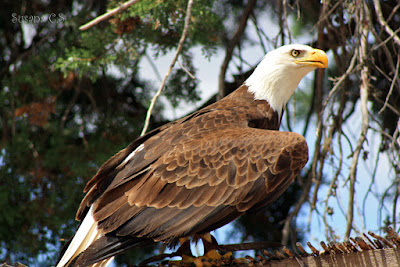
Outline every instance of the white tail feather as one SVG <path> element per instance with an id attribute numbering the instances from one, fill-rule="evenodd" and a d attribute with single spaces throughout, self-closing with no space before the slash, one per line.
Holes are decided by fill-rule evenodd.
<path id="1" fill-rule="evenodd" d="M 76 257 L 93 243 L 97 239 L 102 235 L 97 229 L 97 224 L 93 217 L 93 206 L 92 206 L 82 222 L 70 244 L 61 259 L 57 265 L 57 267 L 62 267 L 67 266 L 70 261 Z M 113 258 L 112 258 L 99 262 L 92 266 L 100 267 L 107 266 L 111 262 Z"/>

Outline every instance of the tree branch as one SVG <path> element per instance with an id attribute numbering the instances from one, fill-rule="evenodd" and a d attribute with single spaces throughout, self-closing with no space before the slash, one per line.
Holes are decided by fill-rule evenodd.
<path id="1" fill-rule="evenodd" d="M 383 17 L 380 2 L 379 0 L 373 0 L 374 5 L 377 17 L 378 17 L 378 20 L 381 25 L 390 36 L 393 36 L 393 40 L 394 40 L 396 44 L 400 46 L 400 39 L 396 34 L 389 26 Z"/>
<path id="2" fill-rule="evenodd" d="M 378 114 L 380 114 L 384 111 L 388 104 L 389 100 L 394 88 L 395 83 L 398 78 L 399 73 L 400 61 L 400 55 L 398 55 L 396 66 L 396 69 L 394 77 L 391 84 L 390 89 L 386 97 L 383 107 L 379 110 Z"/>
<path id="3" fill-rule="evenodd" d="M 349 193 L 348 208 L 346 217 L 347 221 L 345 235 L 345 240 L 349 239 L 351 231 L 353 227 L 354 205 L 355 187 L 357 168 L 359 156 L 363 147 L 363 143 L 365 142 L 368 128 L 369 126 L 369 117 L 367 104 L 368 100 L 369 75 L 369 71 L 367 66 L 365 63 L 367 56 L 368 37 L 369 31 L 367 25 L 361 22 L 360 27 L 360 45 L 359 50 L 360 58 L 360 62 L 363 66 L 361 70 L 360 100 L 361 108 L 361 113 L 362 121 L 361 132 L 357 142 L 357 145 L 353 154 L 353 157 L 350 169 L 349 180 L 350 180 Z M 363 8 L 360 8 L 360 21 L 363 21 L 365 9 L 368 7 L 364 6 Z"/>
<path id="4" fill-rule="evenodd" d="M 219 91 L 218 98 L 220 99 L 225 96 L 225 77 L 228 67 L 229 63 L 231 60 L 234 48 L 238 45 L 246 27 L 248 19 L 253 10 L 257 0 L 249 0 L 245 9 L 242 14 L 240 21 L 235 33 L 231 40 L 228 41 L 227 46 L 225 52 L 225 57 L 220 69 L 219 78 Z"/>
<path id="5" fill-rule="evenodd" d="M 102 15 L 97 17 L 91 21 L 78 28 L 83 31 L 88 29 L 101 22 L 102 21 L 107 19 L 122 11 L 126 9 L 130 6 L 140 1 L 141 0 L 131 0 L 124 3 Z"/>
<path id="6" fill-rule="evenodd" d="M 193 0 L 189 0 L 188 3 L 187 7 L 184 27 L 175 55 L 165 76 L 164 77 L 158 90 L 152 99 L 152 100 L 146 115 L 145 124 L 142 131 L 141 136 L 145 134 L 148 128 L 152 111 L 154 108 L 155 103 L 160 95 L 165 85 L 166 81 L 170 74 L 174 66 L 183 47 L 184 42 L 188 33 L 190 22 Z"/>

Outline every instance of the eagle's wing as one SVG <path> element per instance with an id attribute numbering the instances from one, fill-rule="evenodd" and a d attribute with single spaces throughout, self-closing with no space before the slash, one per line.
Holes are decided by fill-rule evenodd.
<path id="1" fill-rule="evenodd" d="M 98 227 L 105 235 L 122 238 L 132 236 L 167 242 L 173 241 L 180 237 L 211 231 L 233 220 L 248 210 L 267 205 L 283 193 L 308 160 L 308 148 L 304 139 L 300 134 L 248 128 L 234 128 L 205 133 L 187 142 L 180 142 L 172 148 L 167 145 L 167 150 L 161 157 L 140 169 L 139 173 L 130 173 L 130 163 L 125 165 L 121 173 L 126 174 L 122 177 L 116 176 L 115 182 L 95 203 L 93 216 L 98 223 Z M 146 142 L 143 147 L 135 156 L 145 161 L 153 157 L 151 150 L 146 152 Z M 100 246 L 95 248 L 96 253 L 105 253 Z M 125 248 L 119 248 L 120 253 Z"/>

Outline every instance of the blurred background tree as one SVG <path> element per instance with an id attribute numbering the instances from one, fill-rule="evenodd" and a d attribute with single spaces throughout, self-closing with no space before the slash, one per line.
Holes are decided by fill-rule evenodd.
<path id="1" fill-rule="evenodd" d="M 166 122 L 165 109 L 180 107 L 182 102 L 193 106 L 185 112 L 193 112 L 193 107 L 212 102 L 235 89 L 246 79 L 262 55 L 275 47 L 292 42 L 303 43 L 326 50 L 330 58 L 330 65 L 326 73 L 318 72 L 297 89 L 295 105 L 289 103 L 282 128 L 306 135 L 310 148 L 310 160 L 298 180 L 284 195 L 265 212 L 244 216 L 233 224 L 240 241 L 262 240 L 292 244 L 305 238 L 324 238 L 330 241 L 347 239 L 352 234 L 367 230 L 380 231 L 390 224 L 397 230 L 400 162 L 399 155 L 400 106 L 399 49 L 400 4 L 393 1 L 308 1 L 226 1 L 196 0 L 193 6 L 189 32 L 176 65 L 163 92 L 164 98 L 156 103 L 150 126 L 154 128 Z M 75 213 L 83 195 L 82 189 L 103 162 L 139 136 L 150 101 L 158 85 L 149 78 L 157 75 L 157 61 L 175 50 L 183 30 L 187 1 L 158 1 L 142 0 L 122 12 L 86 31 L 79 31 L 79 26 L 119 5 L 118 1 L 35 1 L 5 1 L 0 12 L 0 67 L 1 85 L 0 98 L 1 130 L 0 163 L 0 261 L 48 265 L 54 263 L 61 247 L 76 229 Z M 215 95 L 199 103 L 202 89 L 199 79 L 194 79 L 201 68 L 194 58 L 204 57 L 215 63 L 221 54 L 218 78 L 213 88 L 207 88 Z M 135 252 L 116 258 L 120 264 L 132 264 L 155 248 Z M 142 69 L 145 61 L 153 68 Z"/>

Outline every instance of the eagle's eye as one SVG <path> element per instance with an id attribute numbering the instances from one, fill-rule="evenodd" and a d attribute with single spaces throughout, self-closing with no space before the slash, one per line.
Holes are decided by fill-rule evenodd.
<path id="1" fill-rule="evenodd" d="M 296 57 L 300 55 L 300 50 L 293 49 L 292 51 L 291 49 L 291 55 L 294 57 Z"/>

